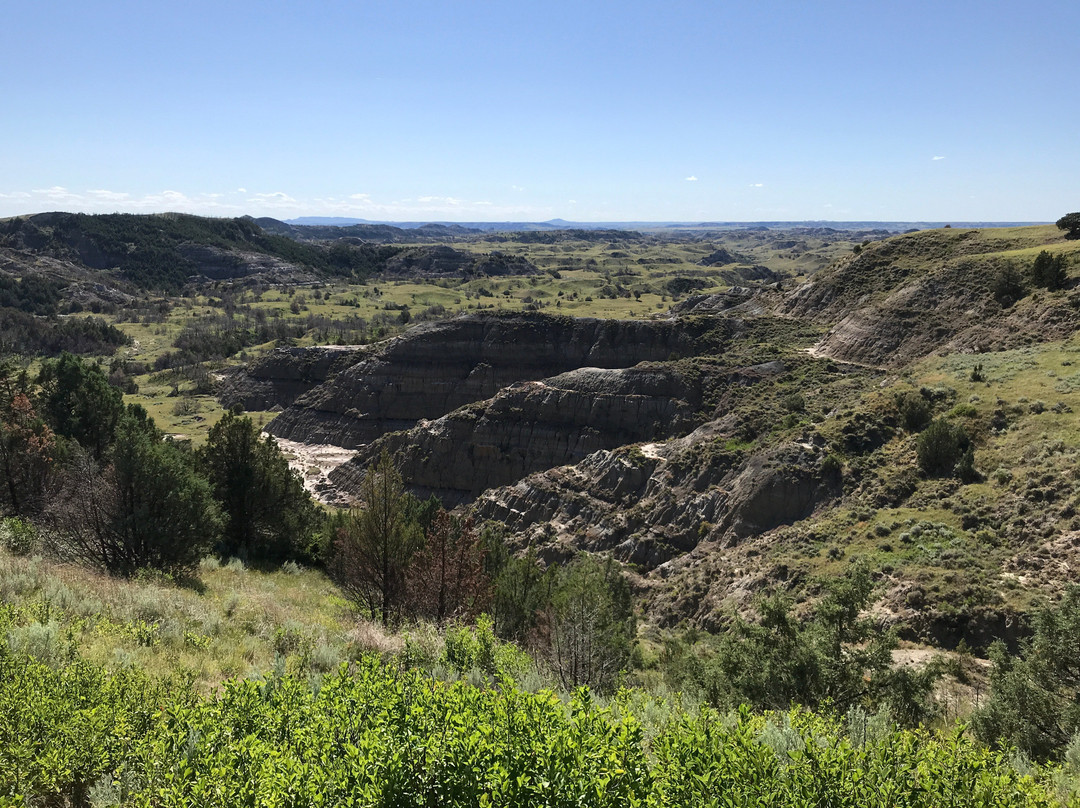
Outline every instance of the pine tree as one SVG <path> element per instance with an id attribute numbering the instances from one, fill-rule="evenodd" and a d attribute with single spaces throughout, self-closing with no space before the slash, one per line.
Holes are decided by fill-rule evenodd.
<path id="1" fill-rule="evenodd" d="M 238 556 L 245 559 L 277 562 L 304 556 L 311 546 L 320 521 L 318 508 L 304 487 L 298 473 L 292 469 L 272 437 L 262 437 L 258 428 L 251 419 L 231 410 L 210 431 L 206 444 L 198 453 L 199 466 L 211 483 L 215 497 L 220 503 L 226 520 L 218 550 L 224 556 Z"/>
<path id="2" fill-rule="evenodd" d="M 1032 266 L 1031 273 L 1032 284 L 1053 291 L 1063 287 L 1067 279 L 1067 274 L 1064 254 L 1051 255 L 1048 251 L 1042 250 L 1037 256 Z"/>

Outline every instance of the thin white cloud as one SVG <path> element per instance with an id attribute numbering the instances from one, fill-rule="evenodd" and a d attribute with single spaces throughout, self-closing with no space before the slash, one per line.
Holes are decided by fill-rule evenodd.
<path id="1" fill-rule="evenodd" d="M 62 186 L 53 186 L 46 189 L 35 189 L 30 192 L 33 196 L 52 201 L 64 201 L 76 199 L 77 195 L 73 194 L 66 188 Z"/>
<path id="2" fill-rule="evenodd" d="M 458 197 L 429 195 L 424 197 L 381 202 L 364 193 L 329 197 L 301 198 L 282 191 L 259 193 L 244 192 L 243 198 L 235 192 L 224 194 L 212 191 L 196 193 L 168 190 L 142 194 L 104 189 L 73 190 L 61 185 L 29 191 L 10 189 L 0 190 L 0 217 L 53 210 L 89 213 L 131 212 L 136 213 L 177 212 L 214 216 L 266 215 L 281 218 L 304 216 L 338 216 L 400 221 L 431 220 L 545 220 L 559 213 L 551 207 L 506 203 L 490 200 L 466 200 Z"/>
<path id="3" fill-rule="evenodd" d="M 511 184 L 510 188 L 513 190 L 517 192 L 521 192 L 525 191 L 525 188 L 521 186 Z"/>
<path id="4" fill-rule="evenodd" d="M 764 187 L 764 183 L 752 183 L 748 185 L 750 186 L 749 187 L 755 188 L 759 188 Z"/>
<path id="5" fill-rule="evenodd" d="M 252 194 L 251 199 L 257 202 L 276 204 L 295 204 L 297 200 L 284 192 L 278 191 L 269 193 L 258 193 Z"/>
<path id="6" fill-rule="evenodd" d="M 422 203 L 441 205 L 458 206 L 464 201 L 453 197 L 422 196 L 416 200 Z"/>
<path id="7" fill-rule="evenodd" d="M 0 193 L 0 199 L 7 203 L 0 207 L 0 215 L 16 215 L 51 210 L 91 213 L 134 212 L 183 212 L 210 215 L 239 215 L 246 212 L 246 206 L 238 204 L 226 205 L 219 200 L 220 194 L 205 193 L 192 196 L 179 191 L 167 190 L 137 196 L 127 192 L 104 189 L 72 190 L 61 185 L 48 188 Z"/>
<path id="8" fill-rule="evenodd" d="M 92 197 L 104 201 L 121 202 L 129 199 L 129 194 L 122 192 L 118 192 L 101 189 L 95 190 L 88 190 L 87 194 Z"/>
<path id="9" fill-rule="evenodd" d="M 685 181 L 690 182 L 694 182 L 699 181 L 697 177 L 693 175 L 685 177 Z"/>
<path id="10" fill-rule="evenodd" d="M 243 187 L 240 187 L 236 189 L 237 194 L 238 193 L 248 193 L 247 189 Z"/>
<path id="11" fill-rule="evenodd" d="M 945 156 L 933 156 L 931 161 L 938 161 L 946 159 Z"/>

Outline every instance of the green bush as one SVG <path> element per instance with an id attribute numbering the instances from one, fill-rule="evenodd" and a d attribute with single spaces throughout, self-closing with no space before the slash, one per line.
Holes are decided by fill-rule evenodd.
<path id="1" fill-rule="evenodd" d="M 1080 729 L 1080 673 L 1075 645 L 1080 634 L 1080 586 L 1069 587 L 1058 606 L 1041 610 L 1035 617 L 1033 634 L 1022 646 L 1018 655 L 1011 654 L 1000 641 L 991 648 L 992 669 L 990 679 L 991 690 L 988 702 L 974 717 L 973 724 L 979 736 L 989 743 L 1013 745 L 1035 760 L 1057 759 L 1062 754 L 1072 738 Z"/>
<path id="2" fill-rule="evenodd" d="M 312 683 L 304 674 L 229 681 L 214 696 L 198 697 L 181 681 L 153 683 L 125 664 L 112 674 L 81 661 L 56 669 L 0 647 L 0 803 L 18 805 L 86 805 L 96 801 L 127 806 L 249 805 L 466 806 L 643 806 L 769 805 L 779 808 L 813 805 L 888 806 L 1051 806 L 1052 774 L 1034 765 L 1020 775 L 1005 754 L 995 753 L 960 733 L 897 730 L 883 712 L 872 717 L 856 707 L 843 719 L 797 710 L 757 716 L 745 708 L 723 716 L 710 708 L 691 709 L 623 691 L 604 707 L 583 688 L 565 701 L 550 692 L 528 693 L 507 682 L 494 689 L 437 681 L 419 671 L 402 671 L 371 656 Z"/>
<path id="3" fill-rule="evenodd" d="M 966 457 L 971 449 L 970 438 L 962 427 L 953 425 L 943 419 L 936 419 L 919 435 L 916 445 L 918 467 L 929 476 L 949 476 L 963 458 L 966 462 L 962 469 L 973 471 L 973 458 Z"/>
<path id="4" fill-rule="evenodd" d="M 995 275 L 992 282 L 992 292 L 995 298 L 1003 308 L 1007 308 L 1021 299 L 1028 293 L 1023 276 L 1017 268 L 1011 264 L 1005 264 Z"/>
<path id="5" fill-rule="evenodd" d="M 1052 256 L 1048 251 L 1042 250 L 1037 256 L 1031 268 L 1030 274 L 1033 285 L 1053 291 L 1062 288 L 1067 279 L 1065 256 L 1062 252 Z"/>
<path id="6" fill-rule="evenodd" d="M 931 420 L 932 412 L 930 402 L 921 393 L 908 391 L 897 397 L 897 408 L 901 425 L 908 432 L 918 432 L 927 426 Z"/>
<path id="7" fill-rule="evenodd" d="M 38 533 L 33 524 L 16 517 L 12 517 L 4 520 L 0 526 L 0 540 L 5 548 L 14 555 L 26 556 L 31 554 L 38 545 Z"/>

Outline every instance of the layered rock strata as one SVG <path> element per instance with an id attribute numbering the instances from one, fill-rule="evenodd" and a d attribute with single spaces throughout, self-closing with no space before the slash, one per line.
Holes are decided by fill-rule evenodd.
<path id="1" fill-rule="evenodd" d="M 331 481 L 343 490 L 358 490 L 365 469 L 383 450 L 392 453 L 409 488 L 423 496 L 434 494 L 448 504 L 469 501 L 488 488 L 510 483 L 536 471 L 579 462 L 598 450 L 685 433 L 699 420 L 700 388 L 669 367 L 647 365 L 631 369 L 583 368 L 540 381 L 518 382 L 503 389 L 487 401 L 460 408 L 434 421 L 423 421 L 410 430 L 389 434 L 362 449 L 355 458 L 332 472 Z"/>
<path id="2" fill-rule="evenodd" d="M 404 335 L 376 346 L 372 352 L 326 381 L 304 392 L 267 427 L 272 434 L 293 440 L 358 448 L 389 432 L 410 429 L 420 421 L 437 419 L 464 405 L 492 398 L 503 388 L 521 381 L 536 381 L 579 368 L 629 368 L 641 362 L 719 351 L 741 324 L 735 319 L 705 318 L 656 321 L 618 321 L 547 316 L 539 314 L 468 315 L 444 321 L 422 324 Z"/>

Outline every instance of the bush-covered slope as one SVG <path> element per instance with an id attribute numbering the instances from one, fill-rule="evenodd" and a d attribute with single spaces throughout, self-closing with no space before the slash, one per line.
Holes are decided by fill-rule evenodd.
<path id="1" fill-rule="evenodd" d="M 832 326 L 818 348 L 826 355 L 852 362 L 898 367 L 930 353 L 961 350 L 994 351 L 1066 336 L 1080 324 L 1080 295 L 1067 284 L 1065 291 L 1050 294 L 1037 288 L 1028 276 L 1037 254 L 1042 250 L 1061 256 L 1070 268 L 1080 262 L 1080 248 L 1052 226 L 983 230 L 948 229 L 910 233 L 865 246 L 859 252 L 840 260 L 788 295 L 778 308 L 784 314 Z M 1012 271 L 1022 286 L 1009 294 L 1002 291 L 1003 276 Z"/>

